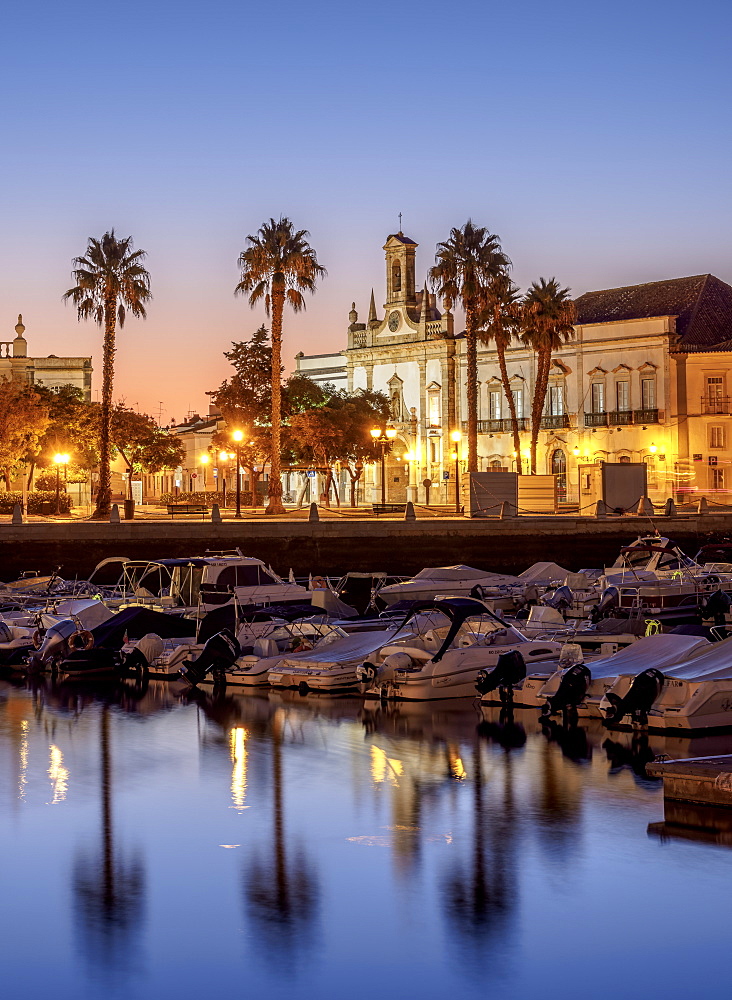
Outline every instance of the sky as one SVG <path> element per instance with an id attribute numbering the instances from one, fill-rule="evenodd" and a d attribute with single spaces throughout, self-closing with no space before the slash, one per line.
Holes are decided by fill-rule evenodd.
<path id="1" fill-rule="evenodd" d="M 351 300 L 365 320 L 372 285 L 379 308 L 384 300 L 383 242 L 400 225 L 418 244 L 418 282 L 433 262 L 435 245 L 469 217 L 499 235 L 520 286 L 551 275 L 575 292 L 707 272 L 732 282 L 732 126 L 729 58 L 732 6 L 727 0 L 666 0 L 455 2 L 348 3 L 151 0 L 107 4 L 26 0 L 5 11 L 0 79 L 2 83 L 3 182 L 0 186 L 0 340 L 11 340 L 19 311 L 23 314 L 30 355 L 93 355 L 95 390 L 101 387 L 100 331 L 62 302 L 74 258 L 111 226 L 147 252 L 153 295 L 146 322 L 130 319 L 118 337 L 115 396 L 167 422 L 208 406 L 207 396 L 231 370 L 222 354 L 233 341 L 246 339 L 266 317 L 234 294 L 238 254 L 265 219 L 285 215 L 309 234 L 327 274 L 304 313 L 285 316 L 283 356 L 289 367 L 296 352 L 322 353 L 344 349 Z"/>

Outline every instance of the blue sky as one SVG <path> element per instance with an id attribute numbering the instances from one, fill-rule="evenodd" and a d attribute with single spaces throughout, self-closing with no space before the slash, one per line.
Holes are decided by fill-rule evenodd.
<path id="1" fill-rule="evenodd" d="M 84 251 L 87 238 L 113 226 L 148 251 L 154 296 L 146 324 L 130 321 L 119 339 L 117 395 L 167 419 L 206 405 L 205 395 L 227 372 L 221 351 L 256 328 L 262 317 L 233 295 L 237 256 L 246 236 L 272 215 L 286 214 L 308 231 L 329 274 L 303 315 L 285 320 L 285 355 L 341 349 L 351 300 L 365 313 L 372 284 L 383 302 L 382 242 L 404 213 L 404 230 L 417 241 L 420 278 L 432 261 L 435 243 L 468 217 L 500 234 L 520 285 L 552 274 L 575 291 L 709 271 L 732 281 L 731 135 L 729 49 L 732 5 L 714 0 L 595 3 L 475 2 L 348 5 L 331 3 L 130 2 L 115 6 L 27 1 L 5 13 L 2 61 L 4 182 L 0 190 L 0 339 L 11 339 L 17 313 L 23 311 L 31 353 L 94 354 L 99 378 L 99 333 L 60 301 L 70 282 L 71 257 Z"/>

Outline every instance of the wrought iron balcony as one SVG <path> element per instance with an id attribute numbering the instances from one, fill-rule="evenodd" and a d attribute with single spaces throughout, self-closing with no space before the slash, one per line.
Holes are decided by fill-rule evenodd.
<path id="1" fill-rule="evenodd" d="M 656 408 L 652 408 L 648 409 L 634 410 L 634 422 L 637 424 L 659 423 L 659 410 Z"/>
<path id="2" fill-rule="evenodd" d="M 510 418 L 498 418 L 500 419 L 478 420 L 478 433 L 503 433 L 512 431 L 512 423 Z M 529 422 L 528 418 L 521 417 L 517 418 L 518 431 L 525 431 L 529 429 Z M 467 432 L 467 421 L 462 421 L 462 428 L 463 432 Z"/>
<path id="3" fill-rule="evenodd" d="M 608 421 L 611 426 L 623 426 L 633 424 L 633 410 L 617 410 L 615 411 L 611 411 L 608 415 Z"/>
<path id="4" fill-rule="evenodd" d="M 542 416 L 540 425 L 541 429 L 565 429 L 570 427 L 570 414 L 547 414 Z"/>
<path id="5" fill-rule="evenodd" d="M 703 414 L 724 415 L 732 414 L 732 397 L 727 396 L 715 397 L 703 396 L 701 399 L 701 411 Z"/>
<path id="6" fill-rule="evenodd" d="M 585 413 L 584 418 L 585 427 L 603 427 L 608 425 L 608 413 Z"/>

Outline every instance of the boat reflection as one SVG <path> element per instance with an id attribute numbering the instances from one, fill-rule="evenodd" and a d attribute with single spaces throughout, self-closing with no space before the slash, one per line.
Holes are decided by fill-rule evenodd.
<path id="1" fill-rule="evenodd" d="M 726 847 L 732 847 L 732 811 L 728 808 L 682 802 L 666 798 L 664 802 L 664 821 L 648 825 L 648 835 L 658 838 L 662 845 L 675 840 L 694 841 Z"/>
<path id="2" fill-rule="evenodd" d="M 110 739 L 110 710 L 106 703 L 100 709 L 99 732 L 99 751 L 101 782 L 100 843 L 96 849 L 79 848 L 74 862 L 72 876 L 75 924 L 81 951 L 89 963 L 110 972 L 132 971 L 139 961 L 137 945 L 144 934 L 145 900 L 145 871 L 141 852 L 125 853 L 115 841 L 113 819 L 113 778 Z"/>

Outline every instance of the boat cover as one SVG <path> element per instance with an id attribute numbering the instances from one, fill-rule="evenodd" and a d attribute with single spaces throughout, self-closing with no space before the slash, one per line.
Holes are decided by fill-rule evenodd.
<path id="1" fill-rule="evenodd" d="M 630 644 L 613 655 L 592 661 L 588 664 L 593 678 L 613 677 L 621 675 L 635 675 L 651 667 L 661 670 L 665 674 L 669 674 L 670 668 L 692 657 L 696 658 L 695 654 L 714 648 L 715 645 L 700 637 L 667 633 L 648 636 Z"/>
<path id="2" fill-rule="evenodd" d="M 520 573 L 518 582 L 529 583 L 549 583 L 562 581 L 566 578 L 570 571 L 560 566 L 554 562 L 537 562 Z"/>
<path id="3" fill-rule="evenodd" d="M 357 659 L 363 659 L 391 642 L 395 634 L 395 630 L 380 630 L 354 633 L 329 643 L 324 644 L 320 642 L 310 651 L 302 652 L 285 657 L 287 663 L 292 659 L 294 664 L 312 668 L 319 667 L 327 668 L 332 665 L 351 662 Z"/>
<path id="4" fill-rule="evenodd" d="M 121 611 L 105 622 L 92 629 L 95 647 L 102 646 L 106 648 L 119 649 L 125 644 L 125 634 L 129 640 L 138 639 L 149 633 L 154 633 L 163 638 L 194 637 L 196 632 L 196 622 L 193 620 L 140 607 L 131 607 Z"/>
<path id="5" fill-rule="evenodd" d="M 498 574 L 473 568 L 465 565 L 460 564 L 455 566 L 426 568 L 417 573 L 412 580 L 429 581 L 484 581 L 498 586 L 502 584 L 517 583 L 521 582 L 518 577 L 505 574 Z"/>
<path id="6" fill-rule="evenodd" d="M 664 674 L 669 677 L 693 681 L 709 680 L 732 679 L 732 638 L 728 638 L 720 642 L 711 643 L 682 662 L 663 670 Z"/>

